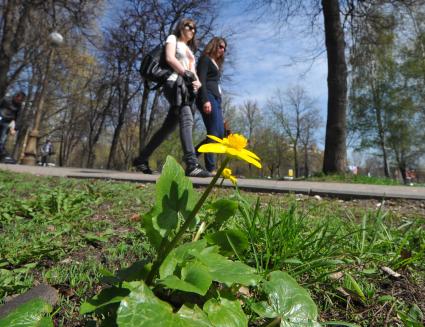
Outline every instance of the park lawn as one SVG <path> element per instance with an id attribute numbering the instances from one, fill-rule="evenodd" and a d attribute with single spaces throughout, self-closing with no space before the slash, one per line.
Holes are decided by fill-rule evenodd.
<path id="1" fill-rule="evenodd" d="M 286 270 L 302 285 L 308 288 L 319 307 L 322 320 L 344 320 L 364 326 L 406 325 L 408 320 L 419 321 L 421 312 L 425 312 L 425 259 L 425 209 L 421 203 L 413 201 L 384 201 L 368 200 L 346 201 L 331 199 L 311 198 L 305 196 L 245 193 L 245 202 L 240 204 L 242 210 L 227 223 L 229 228 L 238 227 L 246 233 L 251 245 L 248 251 L 238 254 L 240 259 L 264 273 L 278 269 Z M 54 315 L 55 323 L 60 326 L 79 326 L 90 320 L 90 316 L 84 317 L 78 314 L 80 304 L 106 286 L 102 279 L 102 270 L 114 271 L 127 267 L 138 260 L 151 258 L 153 253 L 140 228 L 140 222 L 154 202 L 155 185 L 92 180 L 80 180 L 39 177 L 0 171 L 0 301 L 5 301 L 7 297 L 24 292 L 38 283 L 45 282 L 60 290 L 61 299 Z M 233 189 L 215 189 L 211 198 L 233 197 Z M 382 271 L 382 267 L 389 267 L 402 275 L 398 279 Z"/>
<path id="2" fill-rule="evenodd" d="M 344 174 L 335 174 L 327 175 L 320 173 L 308 178 L 307 181 L 322 182 L 329 182 L 348 183 L 361 184 L 384 185 L 405 185 L 402 181 L 391 178 L 381 177 L 377 177 L 371 176 L 371 177 L 364 175 L 355 175 L 350 173 Z M 411 185 L 418 186 L 425 186 L 425 183 L 418 183 L 416 182 Z"/>

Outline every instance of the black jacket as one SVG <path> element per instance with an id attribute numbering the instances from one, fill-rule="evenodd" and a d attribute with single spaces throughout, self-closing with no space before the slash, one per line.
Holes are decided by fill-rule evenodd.
<path id="1" fill-rule="evenodd" d="M 208 98 L 208 92 L 212 93 L 216 98 L 221 99 L 221 95 L 219 89 L 219 85 L 221 74 L 217 67 L 208 56 L 202 55 L 198 62 L 197 69 L 197 73 L 200 81 L 202 85 L 198 93 L 198 103 L 202 105 L 209 101 Z"/>
<path id="2" fill-rule="evenodd" d="M 1 117 L 3 121 L 10 122 L 17 119 L 19 113 L 22 107 L 22 104 L 17 104 L 12 100 L 7 99 L 3 99 L 0 103 L 0 117 Z"/>

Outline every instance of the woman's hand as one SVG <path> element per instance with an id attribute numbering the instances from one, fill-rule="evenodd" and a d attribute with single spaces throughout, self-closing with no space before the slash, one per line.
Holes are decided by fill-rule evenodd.
<path id="1" fill-rule="evenodd" d="M 210 114 L 212 110 L 211 105 L 212 104 L 208 101 L 209 102 L 204 103 L 203 108 L 204 113 L 206 114 Z"/>
<path id="2" fill-rule="evenodd" d="M 199 80 L 196 80 L 192 82 L 192 85 L 195 92 L 199 91 L 198 90 L 202 85 Z"/>

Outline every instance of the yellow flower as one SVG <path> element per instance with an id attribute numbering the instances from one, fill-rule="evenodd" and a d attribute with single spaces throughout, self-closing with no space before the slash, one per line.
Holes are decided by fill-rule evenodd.
<path id="1" fill-rule="evenodd" d="M 222 175 L 225 179 L 229 179 L 235 186 L 237 182 L 237 178 L 236 177 L 232 175 L 232 173 L 231 169 L 227 168 L 225 168 L 222 173 Z"/>
<path id="2" fill-rule="evenodd" d="M 250 151 L 245 149 L 247 144 L 247 140 L 244 136 L 237 134 L 231 134 L 226 138 L 221 139 L 215 136 L 211 135 L 207 135 L 208 137 L 217 142 L 218 143 L 210 143 L 202 145 L 198 150 L 199 152 L 218 153 L 224 153 L 231 156 L 237 157 L 259 168 L 263 167 L 259 161 L 260 159 L 257 155 Z"/>

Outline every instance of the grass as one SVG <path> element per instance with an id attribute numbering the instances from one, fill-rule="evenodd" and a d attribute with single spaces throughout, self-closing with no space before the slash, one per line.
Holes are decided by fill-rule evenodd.
<path id="1" fill-rule="evenodd" d="M 353 183 L 358 184 L 362 184 L 385 185 L 404 185 L 403 183 L 397 180 L 391 178 L 379 177 L 370 177 L 363 175 L 358 175 L 348 174 L 340 175 L 334 174 L 332 175 L 318 174 L 308 178 L 307 181 L 331 182 Z"/>
<path id="2" fill-rule="evenodd" d="M 425 275 L 425 236 L 423 211 L 410 209 L 417 204 L 409 204 L 409 210 L 393 210 L 388 201 L 379 206 L 377 202 L 347 202 L 290 195 L 268 195 L 244 194 L 238 214 L 228 222 L 228 228 L 240 228 L 250 241 L 250 248 L 244 253 L 239 253 L 239 258 L 262 272 L 280 269 L 287 271 L 312 293 L 321 310 L 322 318 L 328 320 L 344 320 L 357 323 L 362 326 L 404 326 L 408 326 L 407 320 L 421 319 L 419 314 L 425 311 L 424 289 Z M 154 201 L 154 185 L 147 185 L 101 181 L 46 178 L 0 171 L 0 303 L 11 295 L 22 293 L 41 281 L 49 283 L 60 291 L 61 300 L 56 310 L 55 321 L 58 326 L 80 326 L 86 319 L 78 314 L 80 303 L 98 292 L 105 285 L 102 281 L 102 270 L 115 271 L 152 255 L 152 251 L 139 228 L 139 223 Z M 238 197 L 232 190 L 216 189 L 212 197 Z M 380 270 L 384 265 L 402 274 L 402 278 L 394 278 Z"/>
<path id="3" fill-rule="evenodd" d="M 425 268 L 424 217 L 414 215 L 400 219 L 397 215 L 386 209 L 385 205 L 362 211 L 339 212 L 336 200 L 319 204 L 309 203 L 303 210 L 294 199 L 285 209 L 271 204 L 261 208 L 260 203 L 252 204 L 246 203 L 241 207 L 242 217 L 240 224 L 248 233 L 251 245 L 250 255 L 246 256 L 246 262 L 257 266 L 257 270 L 268 271 L 280 269 L 288 272 L 313 293 L 317 302 L 321 304 L 322 314 L 329 320 L 343 320 L 357 323 L 362 326 L 384 326 L 388 315 L 392 322 L 388 326 L 393 326 L 397 319 L 390 314 L 400 316 L 418 304 L 424 310 L 425 306 L 424 289 L 423 285 Z M 381 267 L 388 267 L 403 274 L 402 280 L 393 279 L 381 271 Z M 409 289 L 405 293 L 400 289 Z"/>

